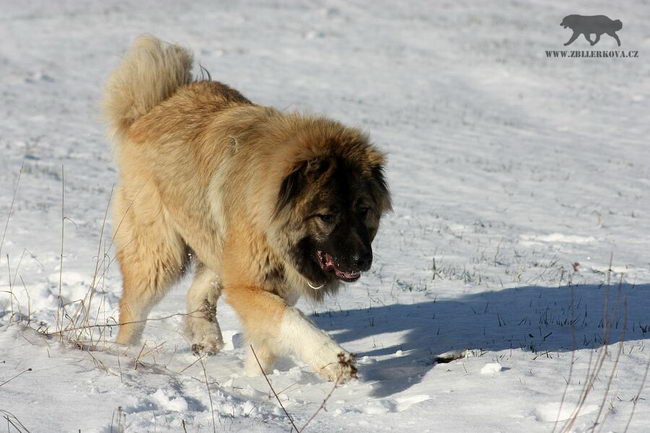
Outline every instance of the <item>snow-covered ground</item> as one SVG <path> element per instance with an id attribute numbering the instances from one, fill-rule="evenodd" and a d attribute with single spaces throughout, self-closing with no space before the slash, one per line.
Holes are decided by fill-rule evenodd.
<path id="1" fill-rule="evenodd" d="M 650 432 L 650 391 L 643 385 L 650 351 L 650 177 L 648 141 L 650 134 L 650 9 L 645 1 L 501 2 L 334 2 L 92 1 L 0 0 L 0 231 L 8 224 L 0 254 L 0 408 L 9 432 L 289 432 L 290 425 L 263 377 L 247 378 L 242 371 L 243 344 L 240 324 L 226 304 L 220 303 L 218 315 L 228 344 L 221 354 L 200 360 L 191 353 L 182 332 L 185 280 L 153 312 L 145 334 L 146 345 L 126 353 L 103 346 L 113 336 L 121 280 L 110 249 L 110 220 L 103 224 L 116 174 L 98 107 L 103 82 L 135 35 L 146 32 L 190 47 L 213 78 L 229 83 L 260 104 L 324 114 L 364 129 L 389 156 L 388 175 L 394 197 L 394 212 L 385 219 L 376 243 L 373 271 L 320 306 L 301 301 L 300 307 L 350 351 L 358 353 L 361 379 L 336 388 L 305 431 L 513 432 Z M 549 59 L 544 50 L 560 50 L 572 33 L 558 26 L 564 15 L 605 15 L 623 22 L 621 49 L 640 51 L 636 59 Z M 302 366 L 283 359 L 269 379 L 299 428 L 308 421 L 333 389 Z M 606 35 L 593 48 L 581 37 L 569 49 L 616 49 L 615 41 Z M 63 327 L 98 326 L 47 338 L 42 334 L 55 331 Z M 447 363 L 435 361 L 442 353 L 466 355 Z M 68 315 L 59 314 L 59 289 Z M 75 315 L 84 299 L 88 314 Z"/>

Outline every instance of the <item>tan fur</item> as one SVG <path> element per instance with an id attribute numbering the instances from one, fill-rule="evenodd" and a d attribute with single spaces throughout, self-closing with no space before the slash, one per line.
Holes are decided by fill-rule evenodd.
<path id="1" fill-rule="evenodd" d="M 152 37 L 142 37 L 136 41 L 108 82 L 105 99 L 105 111 L 116 140 L 120 182 L 115 195 L 113 218 L 117 255 L 124 281 L 124 289 L 120 304 L 120 328 L 117 343 L 134 344 L 140 338 L 148 312 L 183 272 L 188 260 L 187 253 L 192 251 L 201 269 L 208 269 L 211 275 L 199 274 L 187 307 L 201 305 L 200 298 L 215 303 L 218 295 L 210 294 L 209 283 L 217 277 L 229 301 L 242 320 L 248 337 L 266 365 L 270 365 L 277 351 L 269 345 L 279 336 L 278 326 L 289 306 L 303 293 L 319 299 L 324 292 L 336 290 L 335 283 L 318 294 L 308 287 L 308 281 L 289 263 L 287 252 L 293 240 L 286 226 L 301 224 L 300 210 L 274 213 L 282 180 L 295 169 L 297 163 L 328 155 L 337 155 L 356 162 L 361 168 L 362 175 L 369 175 L 370 167 L 383 164 L 383 156 L 367 143 L 367 137 L 358 131 L 323 118 L 280 112 L 275 109 L 254 105 L 238 92 L 218 82 L 191 82 L 191 54 L 179 47 L 165 44 Z M 265 277 L 271 269 L 284 269 L 282 283 L 268 281 Z M 387 194 L 380 199 L 378 215 L 391 206 Z M 189 325 L 190 332 L 208 325 L 195 321 Z M 198 314 L 196 320 L 208 320 L 206 315 Z M 220 349 L 220 331 L 215 344 Z"/>
<path id="2" fill-rule="evenodd" d="M 191 75 L 192 57 L 190 52 L 180 47 L 173 45 L 164 45 L 161 41 L 150 35 L 143 35 L 136 40 L 132 48 L 127 54 L 120 68 L 113 73 L 107 85 L 104 107 L 107 116 L 111 121 L 116 132 L 122 132 L 136 119 L 145 114 L 161 101 L 172 95 L 178 87 L 189 83 L 193 80 Z"/>

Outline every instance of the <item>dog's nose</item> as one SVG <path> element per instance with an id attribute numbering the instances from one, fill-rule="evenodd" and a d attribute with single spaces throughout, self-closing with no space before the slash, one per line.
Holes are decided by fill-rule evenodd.
<path id="1" fill-rule="evenodd" d="M 355 268 L 360 271 L 367 271 L 371 267 L 373 256 L 371 250 L 363 250 L 365 251 L 360 251 L 354 254 L 352 258 L 352 261 Z"/>

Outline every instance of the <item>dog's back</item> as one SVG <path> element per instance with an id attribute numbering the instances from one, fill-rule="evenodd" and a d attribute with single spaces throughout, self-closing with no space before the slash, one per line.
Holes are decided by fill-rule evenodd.
<path id="1" fill-rule="evenodd" d="M 594 33 L 603 33 L 611 31 L 617 31 L 622 29 L 622 22 L 619 20 L 613 20 L 604 15 L 585 16 L 574 14 L 565 17 L 561 23 L 562 26 L 571 28 L 577 31 L 588 31 Z"/>

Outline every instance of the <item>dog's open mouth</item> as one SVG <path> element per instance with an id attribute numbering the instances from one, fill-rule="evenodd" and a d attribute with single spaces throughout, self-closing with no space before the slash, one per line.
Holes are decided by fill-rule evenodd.
<path id="1" fill-rule="evenodd" d="M 346 282 L 354 282 L 360 278 L 360 272 L 348 272 L 340 270 L 336 265 L 333 257 L 329 254 L 323 251 L 318 251 L 317 254 L 320 266 L 324 271 L 329 272 L 333 272 L 337 278 Z"/>

